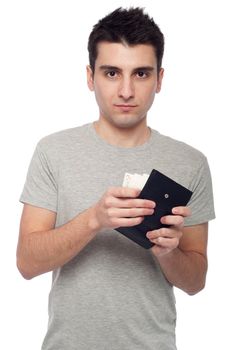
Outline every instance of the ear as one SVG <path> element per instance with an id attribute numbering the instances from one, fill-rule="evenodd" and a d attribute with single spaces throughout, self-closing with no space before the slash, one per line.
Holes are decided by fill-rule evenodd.
<path id="1" fill-rule="evenodd" d="M 157 87 L 156 88 L 156 93 L 159 93 L 161 90 L 162 82 L 164 74 L 164 70 L 165 69 L 161 68 L 158 75 Z"/>
<path id="2" fill-rule="evenodd" d="M 94 91 L 94 82 L 93 73 L 91 68 L 90 65 L 88 65 L 86 66 L 87 78 L 87 84 L 90 90 L 93 91 Z"/>

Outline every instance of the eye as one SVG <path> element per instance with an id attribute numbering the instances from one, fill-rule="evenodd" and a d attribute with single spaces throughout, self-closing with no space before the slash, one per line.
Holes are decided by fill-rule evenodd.
<path id="1" fill-rule="evenodd" d="M 148 75 L 148 73 L 143 71 L 139 71 L 136 73 L 139 78 L 146 78 Z"/>
<path id="2" fill-rule="evenodd" d="M 116 77 L 117 73 L 117 72 L 112 70 L 107 72 L 106 71 L 106 76 L 111 77 L 109 78 L 113 78 Z"/>

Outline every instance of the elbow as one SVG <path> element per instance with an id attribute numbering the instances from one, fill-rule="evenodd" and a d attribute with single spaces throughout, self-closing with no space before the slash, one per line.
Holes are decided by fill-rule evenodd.
<path id="1" fill-rule="evenodd" d="M 27 266 L 26 268 L 26 264 L 21 261 L 21 259 L 17 258 L 17 263 L 16 263 L 18 271 L 19 271 L 23 278 L 27 280 L 31 280 L 32 278 L 36 276 L 36 275 L 32 273 L 32 272 Z"/>
<path id="2" fill-rule="evenodd" d="M 27 280 L 31 280 L 34 276 L 27 271 L 23 268 L 22 267 L 22 266 L 17 263 L 17 266 L 18 270 L 23 278 Z"/>
<path id="3" fill-rule="evenodd" d="M 35 261 L 33 261 L 25 259 L 25 257 L 18 255 L 17 256 L 17 263 L 16 261 L 17 268 L 20 273 L 24 279 L 29 280 L 33 279 L 33 278 L 38 276 L 46 272 L 51 271 L 49 270 L 44 270 L 46 271 L 41 270 L 41 269 L 38 264 L 35 263 Z"/>
<path id="4" fill-rule="evenodd" d="M 204 281 L 200 284 L 196 285 L 193 287 L 189 289 L 186 289 L 185 291 L 188 295 L 192 296 L 195 295 L 201 291 L 205 288 L 205 281 Z"/>
<path id="5" fill-rule="evenodd" d="M 16 265 L 18 270 L 23 278 L 27 280 L 30 280 L 37 275 L 35 272 L 34 267 L 34 263 L 30 260 L 32 259 L 28 259 L 25 253 L 25 251 L 22 247 L 22 245 L 18 244 L 16 255 Z"/>
<path id="6" fill-rule="evenodd" d="M 198 276 L 194 276 L 196 277 L 192 279 L 192 283 L 190 283 L 188 288 L 186 288 L 186 293 L 191 296 L 195 295 L 202 291 L 205 287 L 206 283 L 207 271 L 207 264 L 206 264 L 204 269 L 202 269 L 201 273 L 198 273 Z"/>

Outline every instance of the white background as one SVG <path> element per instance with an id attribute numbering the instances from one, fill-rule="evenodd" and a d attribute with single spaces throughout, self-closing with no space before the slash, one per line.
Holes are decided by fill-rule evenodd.
<path id="1" fill-rule="evenodd" d="M 10 349 L 39 350 L 46 330 L 47 322 L 47 297 L 50 289 L 51 275 L 47 274 L 28 281 L 24 280 L 16 270 L 15 256 L 20 216 L 22 206 L 18 201 L 25 179 L 27 170 L 35 145 L 41 137 L 59 130 L 80 125 L 97 119 L 98 113 L 93 94 L 86 87 L 85 67 L 88 62 L 87 47 L 88 36 L 93 26 L 99 19 L 119 6 L 142 6 L 161 27 L 166 39 L 164 62 L 165 76 L 162 91 L 157 97 L 148 117 L 148 124 L 163 133 L 184 141 L 199 149 L 207 155 L 212 172 L 217 219 L 210 224 L 209 245 L 209 268 L 206 288 L 200 293 L 191 297 L 176 289 L 178 318 L 177 325 L 177 344 L 179 350 L 231 349 L 231 325 L 227 317 L 232 313 L 231 266 L 231 166 L 231 130 L 229 120 L 232 116 L 231 103 L 232 62 L 231 45 L 231 18 L 228 1 L 181 0 L 139 1 L 102 1 L 90 2 L 42 0 L 38 1 L 8 1 L 0 1 L 0 134 L 1 170 L 1 273 L 0 306 L 2 323 L 1 328 L 0 349 Z"/>

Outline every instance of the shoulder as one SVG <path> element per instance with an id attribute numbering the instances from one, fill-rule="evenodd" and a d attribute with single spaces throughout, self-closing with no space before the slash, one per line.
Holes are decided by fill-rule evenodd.
<path id="1" fill-rule="evenodd" d="M 180 140 L 178 140 L 166 135 L 164 135 L 156 131 L 155 130 L 157 141 L 157 145 L 159 149 L 162 153 L 164 157 L 167 157 L 167 159 L 172 159 L 172 162 L 183 163 L 186 165 L 188 164 L 192 164 L 194 166 L 200 165 L 206 161 L 206 156 L 198 149 Z"/>
<path id="2" fill-rule="evenodd" d="M 54 153 L 56 154 L 61 152 L 62 153 L 66 151 L 64 150 L 69 150 L 69 152 L 72 148 L 82 144 L 86 137 L 89 124 L 84 124 L 84 125 L 59 131 L 56 132 L 45 136 L 38 141 L 37 148 L 40 149 L 42 152 L 47 153 Z"/>

